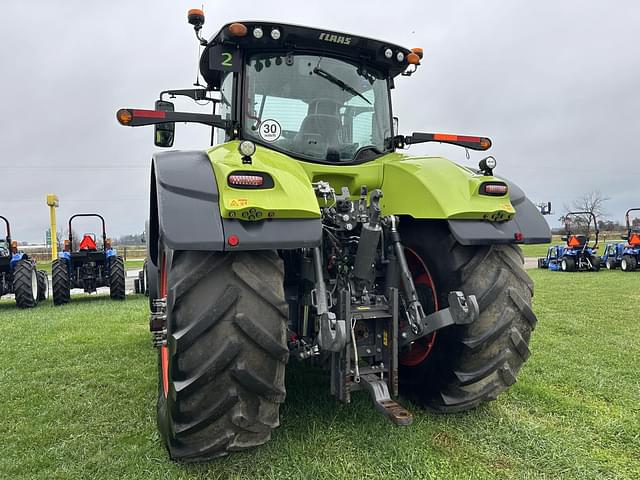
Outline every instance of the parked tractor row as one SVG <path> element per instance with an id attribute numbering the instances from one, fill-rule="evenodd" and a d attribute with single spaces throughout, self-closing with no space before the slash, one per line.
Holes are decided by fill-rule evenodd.
<path id="1" fill-rule="evenodd" d="M 111 299 L 121 300 L 125 299 L 125 267 L 123 259 L 111 245 L 111 240 L 107 238 L 104 218 L 97 214 L 77 214 L 70 217 L 68 225 L 69 237 L 64 242 L 64 248 L 57 259 L 52 262 L 52 289 L 54 306 L 71 302 L 71 289 L 82 289 L 87 293 L 95 293 L 99 287 L 109 287 Z M 17 242 L 11 238 L 10 223 L 5 217 L 0 216 L 6 227 L 6 237 L 0 240 L 0 295 L 13 294 L 19 308 L 35 307 L 37 303 L 47 299 L 48 295 L 48 274 L 42 270 L 37 270 L 36 262 L 25 253 L 18 250 Z M 72 222 L 77 217 L 92 217 L 100 219 L 102 226 L 102 235 L 100 240 L 92 233 L 85 233 L 79 242 L 74 242 Z"/>
<path id="2" fill-rule="evenodd" d="M 569 212 L 565 217 L 565 227 L 566 235 L 561 238 L 566 241 L 566 245 L 554 245 L 549 247 L 546 257 L 538 259 L 538 267 L 556 271 L 572 272 L 577 271 L 599 271 L 603 264 L 607 269 L 613 270 L 619 267 L 626 272 L 635 271 L 640 263 L 640 228 L 634 227 L 630 216 L 631 212 L 640 211 L 640 208 L 632 208 L 626 212 L 625 217 L 627 232 L 620 237 L 627 242 L 606 242 L 602 256 L 598 256 L 597 251 L 599 232 L 595 215 L 590 212 Z M 588 219 L 585 234 L 574 234 L 573 229 L 574 224 L 571 219 L 580 216 Z M 595 235 L 591 244 L 590 228 L 593 221 Z"/>

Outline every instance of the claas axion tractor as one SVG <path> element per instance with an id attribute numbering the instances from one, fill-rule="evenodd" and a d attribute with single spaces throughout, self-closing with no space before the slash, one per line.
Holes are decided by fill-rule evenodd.
<path id="1" fill-rule="evenodd" d="M 37 270 L 36 262 L 25 253 L 19 250 L 17 242 L 12 240 L 10 222 L 6 217 L 0 215 L 0 220 L 4 223 L 6 234 L 5 238 L 0 238 L 0 297 L 9 294 L 14 294 L 16 303 L 19 308 L 27 308 L 34 307 L 39 302 L 47 298 L 48 278 L 45 271 Z"/>
<path id="2" fill-rule="evenodd" d="M 64 250 L 59 254 L 59 258 L 52 262 L 52 288 L 54 305 L 62 305 L 70 302 L 70 291 L 74 288 L 81 288 L 87 293 L 93 293 L 100 287 L 109 287 L 111 299 L 121 300 L 125 298 L 125 271 L 123 259 L 111 245 L 111 241 L 107 238 L 104 218 L 98 214 L 76 214 L 70 217 L 68 224 L 69 237 L 64 242 Z M 80 217 L 90 217 L 99 219 L 102 227 L 102 244 L 98 245 L 96 235 L 92 233 L 84 233 L 76 248 L 72 225 L 73 220 Z"/>
<path id="3" fill-rule="evenodd" d="M 477 169 L 462 166 L 440 157 L 411 157 L 402 152 L 406 146 L 426 142 L 443 142 L 482 152 L 492 146 L 489 138 L 432 133 L 398 134 L 391 111 L 390 92 L 399 76 L 416 73 L 423 51 L 350 34 L 274 22 L 229 23 L 209 40 L 202 39 L 203 12 L 193 9 L 187 16 L 204 48 L 199 67 L 207 87 L 162 92 L 154 110 L 126 108 L 117 111 L 117 121 L 126 126 L 155 125 L 155 145 L 172 146 L 175 122 L 194 122 L 212 126 L 212 146 L 202 151 L 155 153 L 151 166 L 148 268 L 158 273 L 150 325 L 159 358 L 157 418 L 160 432 L 173 458 L 188 461 L 204 460 L 264 444 L 279 424 L 279 407 L 285 399 L 285 367 L 289 359 L 312 361 L 329 369 L 331 394 L 346 403 L 358 389 L 369 393 L 376 407 L 396 424 L 410 424 L 413 415 L 395 400 L 399 393 L 441 412 L 459 412 L 493 399 L 515 382 L 519 370 L 530 354 L 528 343 L 537 318 L 531 308 L 533 284 L 525 272 L 519 243 L 549 243 L 550 230 L 537 208 L 515 184 L 494 175 L 496 159 L 486 156 Z M 168 98 L 182 95 L 211 105 L 212 113 L 176 112 Z"/>

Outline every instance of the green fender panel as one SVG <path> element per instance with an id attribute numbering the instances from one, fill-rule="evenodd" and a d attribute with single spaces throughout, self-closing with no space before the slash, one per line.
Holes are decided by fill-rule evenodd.
<path id="1" fill-rule="evenodd" d="M 488 196 L 479 194 L 480 185 L 486 181 L 502 181 L 492 176 L 485 176 L 440 157 L 410 157 L 398 154 L 392 154 L 385 157 L 383 179 L 381 187 L 384 194 L 382 202 L 383 214 L 408 215 L 415 218 L 434 219 L 466 219 L 500 221 L 510 220 L 515 215 L 515 210 L 510 201 L 508 193 L 502 196 Z"/>

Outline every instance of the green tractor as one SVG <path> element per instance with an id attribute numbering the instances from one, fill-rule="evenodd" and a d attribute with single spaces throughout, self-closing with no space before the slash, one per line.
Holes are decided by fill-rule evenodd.
<path id="1" fill-rule="evenodd" d="M 117 120 L 125 126 L 153 125 L 156 146 L 172 147 L 176 122 L 195 122 L 212 127 L 211 147 L 201 151 L 171 151 L 154 154 L 151 167 L 148 261 L 152 308 L 150 326 L 159 355 L 157 424 L 172 458 L 184 461 L 204 461 L 265 443 L 279 424 L 279 407 L 285 400 L 285 366 L 290 359 L 313 362 L 329 369 L 331 394 L 347 404 L 359 389 L 370 394 L 376 408 L 397 425 L 411 424 L 412 414 L 397 402 L 398 395 L 440 412 L 460 412 L 496 398 L 512 384 L 530 353 L 528 344 L 537 319 L 531 308 L 533 284 L 524 270 L 520 243 L 549 243 L 550 231 L 538 209 L 515 184 L 494 175 L 495 158 L 485 157 L 476 169 L 462 166 L 440 157 L 409 157 L 402 150 L 415 143 L 443 142 L 482 152 L 492 146 L 488 138 L 430 133 L 398 134 L 389 94 L 398 75 L 412 75 L 421 63 L 422 51 L 349 34 L 268 21 L 227 24 L 207 42 L 200 34 L 205 15 L 192 9 L 187 16 L 204 48 L 199 66 L 207 87 L 162 92 L 154 110 L 119 109 Z M 169 99 L 181 95 L 211 106 L 212 113 L 177 112 Z"/>

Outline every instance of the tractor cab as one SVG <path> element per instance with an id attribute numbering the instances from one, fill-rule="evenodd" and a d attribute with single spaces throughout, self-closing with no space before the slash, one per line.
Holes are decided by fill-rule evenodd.
<path id="1" fill-rule="evenodd" d="M 208 42 L 199 35 L 205 19 L 201 11 L 191 10 L 188 18 L 204 48 L 199 65 L 201 74 L 207 83 L 206 89 L 167 90 L 160 93 L 155 110 L 123 109 L 118 111 L 117 120 L 127 126 L 155 125 L 154 140 L 156 146 L 169 147 L 173 146 L 175 121 L 195 122 L 213 126 L 212 143 L 218 144 L 234 140 L 247 141 L 240 151 L 248 164 L 258 145 L 303 161 L 327 164 L 357 164 L 370 161 L 413 143 L 434 142 L 448 143 L 476 150 L 488 150 L 492 141 L 484 137 L 426 133 L 415 133 L 409 136 L 396 135 L 392 113 L 390 92 L 398 75 L 409 76 L 416 71 L 423 57 L 422 48 L 408 49 L 389 42 L 320 29 L 277 22 L 246 21 L 226 24 Z M 199 102 L 212 103 L 213 115 L 181 112 L 175 112 L 173 103 L 166 99 L 187 96 Z"/>

